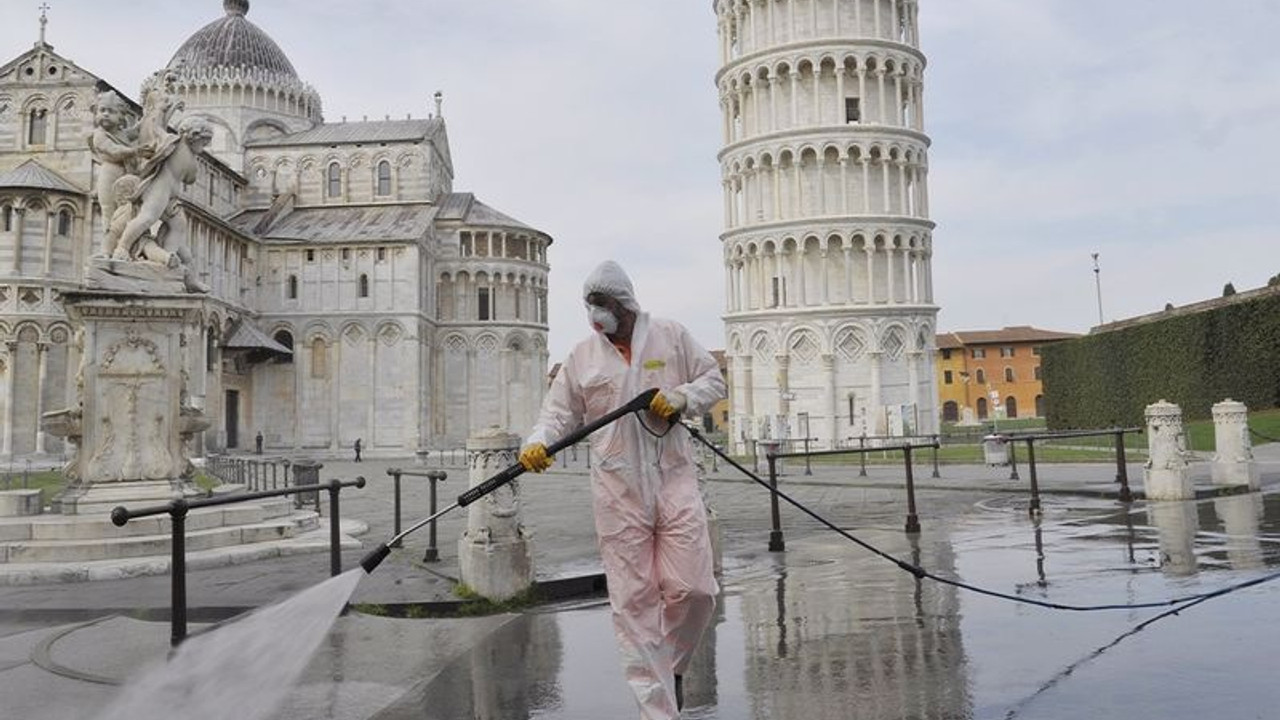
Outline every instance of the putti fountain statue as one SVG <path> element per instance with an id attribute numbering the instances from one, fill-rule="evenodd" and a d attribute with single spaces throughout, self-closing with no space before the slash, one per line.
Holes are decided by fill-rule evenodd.
<path id="1" fill-rule="evenodd" d="M 153 502 L 195 492 L 191 481 L 194 471 L 186 449 L 194 436 L 210 426 L 201 409 L 190 402 L 191 374 L 203 371 L 194 349 L 203 347 L 205 320 L 210 310 L 207 287 L 194 278 L 186 248 L 189 231 L 177 206 L 179 190 L 196 179 L 199 156 L 213 138 L 210 125 L 199 117 L 187 117 L 171 130 L 170 121 L 183 104 L 173 92 L 173 72 L 165 71 L 152 77 L 144 91 L 142 118 L 131 124 L 126 104 L 114 91 L 98 95 L 89 145 L 101 165 L 95 190 L 107 227 L 102 248 L 90 259 L 84 288 L 63 294 L 64 308 L 75 327 L 81 362 L 76 378 L 78 400 L 73 407 L 43 416 L 45 430 L 69 439 L 77 449 L 66 470 L 70 486 L 55 503 L 66 514 L 100 513 L 124 502 Z"/>

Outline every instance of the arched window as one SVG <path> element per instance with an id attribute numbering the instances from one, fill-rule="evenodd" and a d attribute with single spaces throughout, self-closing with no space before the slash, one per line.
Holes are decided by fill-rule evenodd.
<path id="1" fill-rule="evenodd" d="M 1005 382 L 1011 383 L 1015 382 L 1015 375 L 1014 371 L 1012 367 L 1004 367 L 1004 376 Z"/>
<path id="2" fill-rule="evenodd" d="M 273 339 L 278 343 L 291 351 L 293 350 L 293 338 L 290 332 L 282 329 L 278 331 L 273 335 Z M 278 362 L 289 364 L 293 362 L 293 356 L 291 355 L 281 357 Z"/>
<path id="3" fill-rule="evenodd" d="M 327 196 L 333 198 L 340 197 L 342 188 L 341 177 L 341 170 L 339 164 L 335 162 L 329 165 L 327 171 Z"/>
<path id="4" fill-rule="evenodd" d="M 358 297 L 364 298 L 369 296 L 369 280 L 367 274 L 361 274 L 359 277 L 359 284 Z"/>
<path id="5" fill-rule="evenodd" d="M 379 196 L 389 196 L 391 193 L 391 166 L 389 161 L 383 160 L 377 165 L 377 189 L 376 194 Z"/>
<path id="6" fill-rule="evenodd" d="M 1014 396 L 1011 395 L 1006 397 L 1005 401 L 1006 417 L 1012 419 L 1018 417 L 1017 412 L 1017 402 Z"/>
<path id="7" fill-rule="evenodd" d="M 287 281 L 287 289 L 286 291 L 288 299 L 297 299 L 298 293 L 298 277 L 295 275 L 289 275 Z"/>
<path id="8" fill-rule="evenodd" d="M 311 344 L 311 374 L 312 378 L 321 379 L 327 377 L 327 346 L 323 337 L 315 337 Z"/>
<path id="9" fill-rule="evenodd" d="M 72 223 L 72 216 L 69 210 L 63 209 L 58 213 L 57 228 L 57 235 L 65 237 L 71 235 Z"/>
<path id="10" fill-rule="evenodd" d="M 1043 395 L 1037 395 L 1035 398 L 1035 413 L 1037 417 L 1045 418 L 1046 412 L 1045 401 Z"/>
<path id="11" fill-rule="evenodd" d="M 943 410 L 943 422 L 959 422 L 959 411 L 958 404 L 954 401 L 948 401 L 944 403 Z"/>
<path id="12" fill-rule="evenodd" d="M 47 111 L 44 109 L 33 109 L 29 115 L 28 140 L 28 145 L 42 145 L 46 144 L 47 134 Z"/>
<path id="13" fill-rule="evenodd" d="M 985 373 L 983 369 L 980 368 L 976 370 L 976 382 L 980 385 L 986 385 L 986 380 Z"/>
<path id="14" fill-rule="evenodd" d="M 988 419 L 988 405 L 986 397 L 981 397 L 977 399 L 976 406 L 978 419 L 983 420 Z"/>
<path id="15" fill-rule="evenodd" d="M 1034 369 L 1034 378 L 1037 382 L 1042 380 L 1042 371 L 1041 366 L 1037 365 Z"/>

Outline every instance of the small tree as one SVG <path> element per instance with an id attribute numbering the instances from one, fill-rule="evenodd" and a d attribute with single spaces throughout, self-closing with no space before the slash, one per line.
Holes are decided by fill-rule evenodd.
<path id="1" fill-rule="evenodd" d="M 1231 296 L 1236 294 L 1236 290 L 1231 282 L 1227 282 L 1224 286 L 1222 294 L 1223 297 Z"/>

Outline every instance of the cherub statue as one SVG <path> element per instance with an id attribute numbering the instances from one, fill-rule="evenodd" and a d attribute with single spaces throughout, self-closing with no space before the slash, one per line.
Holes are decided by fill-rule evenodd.
<path id="1" fill-rule="evenodd" d="M 126 175 L 136 171 L 138 127 L 136 123 L 130 126 L 127 106 L 122 98 L 112 90 L 98 95 L 94 107 L 94 129 L 88 138 L 88 145 L 101 166 L 96 180 L 95 193 L 105 221 L 109 222 L 114 215 L 117 203 L 114 185 L 117 180 Z M 115 248 L 104 243 L 101 255 L 109 257 Z"/>

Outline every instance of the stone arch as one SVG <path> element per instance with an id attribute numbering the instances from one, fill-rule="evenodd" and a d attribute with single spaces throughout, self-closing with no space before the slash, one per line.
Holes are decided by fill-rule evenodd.
<path id="1" fill-rule="evenodd" d="M 907 349 L 907 328 L 897 321 L 886 324 L 881 330 L 878 344 L 880 350 L 889 361 L 898 361 Z"/>
<path id="2" fill-rule="evenodd" d="M 401 342 L 407 334 L 406 330 L 400 322 L 393 320 L 384 320 L 378 324 L 375 331 L 377 339 L 385 345 L 389 347 L 394 346 Z"/>
<path id="3" fill-rule="evenodd" d="M 458 332 L 454 332 L 445 336 L 442 342 L 442 346 L 446 353 L 455 355 L 460 354 L 465 354 L 471 349 L 471 344 L 468 339 L 464 334 Z"/>
<path id="4" fill-rule="evenodd" d="M 836 328 L 832 335 L 832 346 L 833 353 L 846 362 L 855 362 L 865 355 L 871 348 L 869 341 L 869 333 L 860 323 L 846 323 Z"/>
<path id="5" fill-rule="evenodd" d="M 815 328 L 805 325 L 801 325 L 791 329 L 787 335 L 785 343 L 786 355 L 802 366 L 812 366 L 825 351 L 821 333 Z"/>

